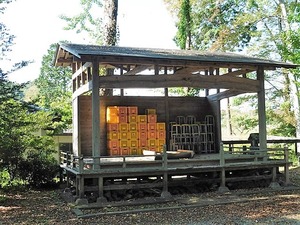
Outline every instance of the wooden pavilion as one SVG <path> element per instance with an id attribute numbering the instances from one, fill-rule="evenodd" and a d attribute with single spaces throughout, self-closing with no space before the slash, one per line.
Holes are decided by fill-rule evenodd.
<path id="1" fill-rule="evenodd" d="M 96 164 L 101 162 L 100 158 L 108 155 L 107 146 L 106 115 L 106 107 L 114 105 L 137 105 L 143 110 L 156 107 L 158 119 L 168 124 L 175 120 L 177 115 L 195 115 L 197 120 L 201 120 L 207 115 L 213 115 L 215 121 L 213 153 L 218 154 L 223 151 L 220 147 L 222 142 L 220 106 L 220 100 L 245 93 L 256 93 L 258 100 L 259 143 L 259 148 L 262 152 L 267 149 L 267 139 L 265 105 L 265 71 L 270 70 L 296 68 L 296 65 L 270 60 L 256 58 L 232 53 L 210 52 L 158 49 L 87 45 L 78 44 L 60 43 L 57 48 L 55 59 L 55 66 L 72 66 L 73 73 L 72 77 L 73 95 L 73 151 L 74 157 L 93 157 L 93 172 L 87 172 L 66 166 L 68 171 L 76 175 L 78 197 L 82 198 L 84 190 L 84 178 L 93 177 L 98 179 L 99 198 L 103 197 L 103 183 L 104 171 L 100 172 L 99 168 Z M 200 88 L 204 90 L 205 96 L 201 97 L 171 97 L 168 89 L 174 87 Z M 164 91 L 162 96 L 126 96 L 123 91 L 129 88 L 141 89 L 146 88 L 160 88 Z M 103 96 L 99 93 L 101 89 L 118 90 L 115 95 Z M 170 147 L 170 126 L 166 126 L 166 140 L 167 151 Z M 132 171 L 128 166 L 124 169 L 126 176 L 131 176 L 138 167 L 132 167 Z M 159 174 L 165 175 L 166 170 L 171 169 L 165 164 Z M 224 172 L 224 166 L 218 164 L 217 171 Z M 152 169 L 142 174 L 157 174 Z M 279 162 L 281 166 L 287 166 L 287 160 Z M 102 75 L 103 69 L 110 69 L 108 74 Z M 110 176 L 117 176 L 118 172 L 110 173 Z M 225 177 L 222 181 L 221 186 L 225 186 Z M 178 168 L 178 163 L 173 165 Z M 277 161 L 274 166 L 278 166 Z M 164 185 L 164 190 L 168 189 Z"/>

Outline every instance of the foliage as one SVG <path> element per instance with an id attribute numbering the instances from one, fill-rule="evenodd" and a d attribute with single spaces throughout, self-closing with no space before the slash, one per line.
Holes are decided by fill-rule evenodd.
<path id="1" fill-rule="evenodd" d="M 80 3 L 82 8 L 82 12 L 75 16 L 71 17 L 64 15 L 62 15 L 59 17 L 67 22 L 67 26 L 64 28 L 67 30 L 76 30 L 77 33 L 86 32 L 94 42 L 98 44 L 102 44 L 103 42 L 103 32 L 101 12 L 100 10 L 97 16 L 91 14 L 94 8 L 101 8 L 102 6 L 102 1 L 100 0 L 81 0 Z"/>
<path id="2" fill-rule="evenodd" d="M 39 93 L 37 99 L 40 106 L 48 111 L 52 114 L 53 120 L 51 124 L 48 128 L 49 131 L 52 130 L 51 134 L 52 133 L 61 133 L 64 129 L 68 129 L 70 126 L 72 121 L 71 88 L 71 79 L 72 73 L 70 68 L 60 67 L 55 67 L 53 64 L 53 58 L 55 54 L 56 49 L 56 45 L 52 44 L 48 50 L 47 54 L 43 56 L 42 65 L 39 77 L 35 81 L 35 85 L 39 88 Z"/>
<path id="3" fill-rule="evenodd" d="M 35 149 L 30 149 L 25 152 L 25 158 L 20 162 L 19 167 L 19 174 L 20 178 L 27 181 L 29 185 L 35 187 L 39 187 L 48 186 L 54 183 L 53 177 L 54 179 L 59 172 L 59 167 L 56 161 L 52 155 L 54 152 L 53 140 L 49 137 L 40 137 L 33 140 L 32 146 L 35 146 Z"/>
<path id="4" fill-rule="evenodd" d="M 180 48 L 181 49 L 190 49 L 191 45 L 191 23 L 192 25 L 191 16 L 191 10 L 190 1 L 188 0 L 183 0 L 180 8 L 179 15 L 179 21 L 177 24 L 178 31 L 177 32 L 174 40 Z"/>

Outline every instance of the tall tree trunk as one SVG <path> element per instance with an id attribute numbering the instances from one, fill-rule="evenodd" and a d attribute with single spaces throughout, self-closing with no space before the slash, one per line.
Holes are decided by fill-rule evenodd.
<path id="1" fill-rule="evenodd" d="M 105 30 L 104 45 L 111 46 L 116 46 L 118 37 L 117 24 L 118 4 L 118 0 L 106 0 L 105 3 L 105 8 L 104 10 L 105 16 L 106 19 L 107 17 L 107 21 L 105 21 Z M 113 89 L 105 89 L 103 95 L 106 96 L 112 96 L 113 94 Z M 114 69 L 106 69 L 106 76 L 110 76 L 114 74 Z"/>

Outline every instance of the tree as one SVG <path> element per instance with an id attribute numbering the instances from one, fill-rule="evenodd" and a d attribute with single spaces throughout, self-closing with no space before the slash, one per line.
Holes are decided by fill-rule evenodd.
<path id="1" fill-rule="evenodd" d="M 220 1 L 205 0 L 201 1 L 191 1 L 192 31 L 191 29 L 192 48 L 201 50 L 244 51 L 254 56 L 275 59 L 287 62 L 298 63 L 299 55 L 299 4 L 297 0 L 275 0 L 271 1 L 261 0 L 249 0 L 245 1 L 237 0 L 226 0 Z M 300 133 L 300 124 L 296 121 L 300 121 L 299 108 L 299 97 L 298 84 L 299 70 L 289 71 L 282 70 L 281 73 L 276 72 L 272 73 L 266 73 L 267 89 L 267 103 L 269 99 L 273 104 L 267 104 L 267 111 L 271 130 L 275 134 L 282 134 L 282 131 L 286 130 L 285 135 L 290 135 L 294 132 L 290 129 L 292 126 L 297 127 L 299 137 Z M 166 0 L 176 14 L 179 12 L 178 7 L 183 0 L 173 1 L 173 2 Z M 286 112 L 284 117 L 277 113 L 270 112 Z M 286 124 L 289 129 L 283 129 L 279 127 Z"/>
<path id="2" fill-rule="evenodd" d="M 71 128 L 70 127 L 72 120 L 71 87 L 71 80 L 72 72 L 70 68 L 61 67 L 57 67 L 53 66 L 53 59 L 56 49 L 56 44 L 52 44 L 48 50 L 47 54 L 43 56 L 42 62 L 42 66 L 40 70 L 40 74 L 38 78 L 34 82 L 39 89 L 39 93 L 37 97 L 39 106 L 53 114 L 53 122 L 51 125 L 52 133 L 61 133 L 65 129 Z"/>
<path id="3" fill-rule="evenodd" d="M 70 29 L 74 30 L 75 29 L 79 32 L 87 32 L 91 38 L 94 45 L 95 44 L 113 46 L 117 45 L 118 39 L 119 38 L 118 31 L 117 23 L 118 7 L 118 0 L 110 0 L 104 1 L 104 11 L 102 11 L 103 4 L 101 0 L 81 0 L 81 4 L 83 9 L 82 13 L 76 16 L 70 17 L 64 15 L 60 17 L 69 23 L 66 29 L 70 30 Z M 100 75 L 106 75 L 108 76 L 113 74 L 113 69 L 108 68 L 100 71 Z M 113 94 L 113 90 L 109 89 L 101 90 L 102 95 L 108 96 Z M 95 9 L 97 6 L 98 8 L 97 12 L 99 12 L 97 16 L 91 14 L 91 9 Z M 103 14 L 101 17 L 101 13 Z"/>
<path id="4" fill-rule="evenodd" d="M 39 130 L 51 124 L 51 118 L 48 113 L 41 110 L 31 102 L 27 102 L 23 101 L 23 90 L 27 83 L 19 84 L 12 82 L 7 79 L 7 75 L 11 72 L 26 66 L 29 62 L 27 61 L 22 61 L 22 62 L 15 64 L 11 70 L 4 72 L 0 67 L 0 133 L 1 137 L 0 142 L 0 171 L 8 171 L 10 182 L 12 181 L 20 175 L 20 167 L 21 163 L 27 160 L 32 150 L 38 150 L 38 155 L 46 154 L 50 153 L 48 150 L 54 145 L 49 142 L 42 141 L 50 137 L 44 137 L 34 134 Z M 6 53 L 9 52 L 12 45 L 14 36 L 9 34 L 8 30 L 4 24 L 0 23 L 0 33 L 1 37 L 0 46 L 1 46 L 0 59 L 6 58 Z M 0 4 L 9 4 L 11 1 L 0 0 Z M 4 13 L 5 7 L 1 5 L 0 13 Z M 50 154 L 47 156 L 51 158 Z M 23 173 L 27 171 L 24 169 Z"/>

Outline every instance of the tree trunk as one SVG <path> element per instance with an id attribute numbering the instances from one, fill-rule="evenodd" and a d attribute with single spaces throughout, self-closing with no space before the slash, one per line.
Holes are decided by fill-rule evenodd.
<path id="1" fill-rule="evenodd" d="M 104 45 L 111 46 L 115 46 L 117 43 L 118 36 L 117 28 L 117 24 L 118 4 L 118 0 L 108 0 L 106 1 L 105 2 L 105 7 L 104 11 L 105 15 L 105 18 L 107 18 L 107 21 L 105 21 L 105 30 Z M 103 93 L 104 96 L 112 96 L 113 94 L 113 89 L 105 89 Z M 114 74 L 114 70 L 112 69 L 106 69 L 106 76 L 110 76 Z"/>

